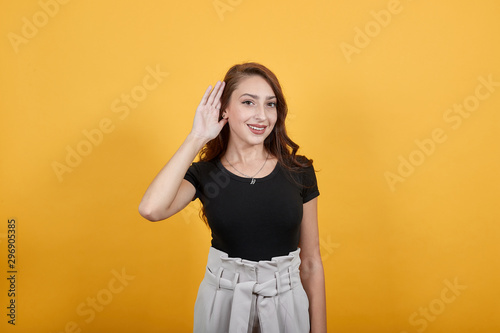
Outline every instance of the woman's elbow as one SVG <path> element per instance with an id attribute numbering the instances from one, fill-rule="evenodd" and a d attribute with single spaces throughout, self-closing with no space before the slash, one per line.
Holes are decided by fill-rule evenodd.
<path id="1" fill-rule="evenodd" d="M 158 212 L 158 210 L 154 210 L 153 208 L 142 202 L 141 202 L 139 206 L 139 213 L 141 216 L 149 221 L 154 222 L 160 221 L 165 219 L 167 217 L 161 216 L 163 215 Z"/>

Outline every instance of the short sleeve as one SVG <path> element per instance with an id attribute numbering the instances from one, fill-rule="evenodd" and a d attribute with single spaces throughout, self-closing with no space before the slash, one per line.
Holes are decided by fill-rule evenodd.
<path id="1" fill-rule="evenodd" d="M 189 168 L 188 169 L 184 177 L 184 179 L 185 179 L 191 183 L 195 188 L 196 189 L 196 193 L 192 201 L 196 200 L 200 195 L 199 187 L 200 183 L 200 172 L 198 166 L 196 162 L 193 162 Z"/>
<path id="2" fill-rule="evenodd" d="M 320 193 L 318 188 L 317 179 L 315 173 L 314 167 L 312 166 L 307 167 L 302 175 L 302 186 L 303 184 L 302 194 L 303 204 L 317 197 Z"/>

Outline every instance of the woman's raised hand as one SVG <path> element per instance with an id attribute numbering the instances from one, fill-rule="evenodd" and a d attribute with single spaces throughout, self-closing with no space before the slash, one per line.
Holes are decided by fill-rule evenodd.
<path id="1" fill-rule="evenodd" d="M 199 105 L 196 110 L 191 133 L 197 137 L 201 138 L 207 142 L 215 138 L 220 132 L 227 122 L 224 118 L 219 121 L 219 115 L 221 104 L 220 99 L 226 82 L 218 80 L 213 90 L 211 91 L 212 86 L 209 86 L 205 92 Z"/>

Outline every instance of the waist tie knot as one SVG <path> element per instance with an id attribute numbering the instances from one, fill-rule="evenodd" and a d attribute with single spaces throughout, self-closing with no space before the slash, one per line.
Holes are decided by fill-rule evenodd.
<path id="1" fill-rule="evenodd" d="M 256 295 L 256 308 L 260 321 L 260 326 L 262 333 L 272 333 L 280 331 L 280 319 L 278 315 L 279 298 L 274 297 L 290 290 L 300 283 L 299 267 L 300 263 L 300 248 L 286 256 L 273 257 L 271 261 L 250 261 L 239 258 L 230 258 L 221 254 L 218 266 L 211 266 L 218 269 L 214 274 L 208 270 L 206 271 L 212 283 L 218 288 L 233 290 L 229 329 L 229 333 L 246 333 L 250 322 L 253 295 Z"/>

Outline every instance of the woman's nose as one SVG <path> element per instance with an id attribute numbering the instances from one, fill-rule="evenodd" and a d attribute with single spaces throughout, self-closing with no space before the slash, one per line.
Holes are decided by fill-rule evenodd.
<path id="1" fill-rule="evenodd" d="M 257 107 L 256 115 L 255 115 L 257 119 L 262 119 L 262 120 L 266 118 L 265 109 L 265 107 L 261 105 Z"/>

